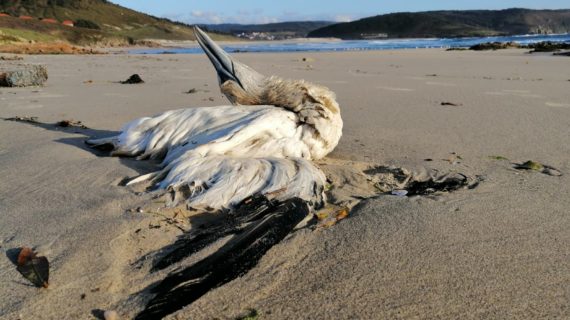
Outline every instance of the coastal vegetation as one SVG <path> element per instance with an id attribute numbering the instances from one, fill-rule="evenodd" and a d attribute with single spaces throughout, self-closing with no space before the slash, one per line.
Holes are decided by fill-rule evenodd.
<path id="1" fill-rule="evenodd" d="M 195 40 L 191 26 L 166 19 L 152 16 L 128 9 L 104 0 L 2 0 L 0 4 L 0 44 L 35 41 L 63 41 L 77 45 L 99 45 L 108 46 L 134 44 L 151 39 L 176 40 Z M 221 40 L 236 39 L 228 35 L 213 34 L 214 39 Z"/>

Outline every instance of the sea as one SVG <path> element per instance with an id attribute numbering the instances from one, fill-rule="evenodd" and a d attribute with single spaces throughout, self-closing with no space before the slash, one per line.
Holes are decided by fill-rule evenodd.
<path id="1" fill-rule="evenodd" d="M 273 42 L 267 41 L 240 43 L 221 45 L 229 53 L 242 52 L 265 52 L 269 53 L 284 52 L 316 52 L 339 51 L 357 51 L 380 50 L 408 49 L 439 48 L 469 47 L 476 44 L 488 42 L 516 42 L 522 44 L 526 44 L 546 41 L 570 43 L 570 34 L 557 34 L 553 35 L 528 35 L 485 37 L 453 38 L 400 39 L 356 40 L 312 41 L 277 41 Z M 137 54 L 201 54 L 202 50 L 195 45 L 194 47 L 176 48 L 144 49 L 130 51 L 130 53 Z"/>

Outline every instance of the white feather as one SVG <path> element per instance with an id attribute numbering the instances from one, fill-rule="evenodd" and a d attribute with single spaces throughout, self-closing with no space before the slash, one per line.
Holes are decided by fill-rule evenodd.
<path id="1" fill-rule="evenodd" d="M 163 170 L 138 177 L 128 184 L 150 180 L 157 183 L 159 189 L 176 189 L 184 187 L 190 191 L 187 201 L 190 206 L 218 208 L 231 207 L 247 197 L 257 193 L 269 194 L 278 192 L 277 198 L 284 199 L 295 197 L 317 202 L 323 199 L 324 174 L 310 160 L 314 154 L 323 154 L 322 145 L 313 142 L 314 127 L 300 124 L 297 113 L 273 106 L 222 106 L 207 108 L 194 108 L 169 111 L 156 116 L 138 119 L 125 125 L 120 135 L 114 137 L 88 141 L 92 144 L 112 143 L 115 148 L 113 155 L 137 156 L 141 158 L 163 158 Z"/>

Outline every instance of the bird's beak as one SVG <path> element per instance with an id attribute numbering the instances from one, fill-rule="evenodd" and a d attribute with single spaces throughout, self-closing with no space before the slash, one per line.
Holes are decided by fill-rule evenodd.
<path id="1" fill-rule="evenodd" d="M 194 31 L 198 42 L 214 66 L 219 77 L 220 85 L 228 81 L 233 81 L 242 87 L 247 92 L 252 94 L 258 92 L 265 78 L 266 77 L 252 69 L 246 65 L 234 59 L 219 46 L 203 31 L 198 27 L 194 27 Z"/>

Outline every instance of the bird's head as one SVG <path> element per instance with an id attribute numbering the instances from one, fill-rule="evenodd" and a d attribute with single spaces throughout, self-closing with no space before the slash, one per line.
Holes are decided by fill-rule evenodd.
<path id="1" fill-rule="evenodd" d="M 301 80 L 285 80 L 275 76 L 267 77 L 261 74 L 244 64 L 234 59 L 214 42 L 199 27 L 194 28 L 198 42 L 216 69 L 221 90 L 233 105 L 271 105 L 295 112 L 299 120 L 313 136 L 318 136 L 322 148 L 316 148 L 323 152 L 313 154 L 314 159 L 322 157 L 333 149 L 337 144 L 342 133 L 342 121 L 339 107 L 334 92 L 325 87 Z"/>
<path id="2" fill-rule="evenodd" d="M 262 104 L 259 98 L 263 90 L 265 83 L 266 77 L 244 64 L 231 57 L 204 32 L 199 27 L 194 27 L 194 31 L 199 44 L 216 69 L 221 90 L 233 104 L 246 105 L 255 105 Z"/>

